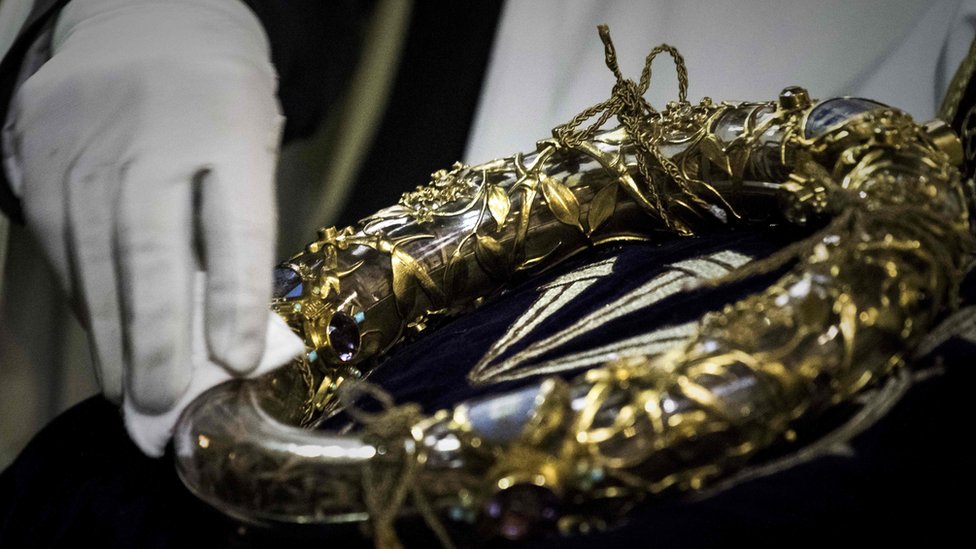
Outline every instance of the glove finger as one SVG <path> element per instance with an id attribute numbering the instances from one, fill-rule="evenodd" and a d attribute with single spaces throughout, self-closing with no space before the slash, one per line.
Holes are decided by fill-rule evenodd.
<path id="1" fill-rule="evenodd" d="M 273 127 L 265 139 L 252 141 L 255 150 L 234 151 L 221 162 L 215 164 L 202 178 L 201 224 L 204 247 L 204 263 L 208 274 L 206 293 L 206 336 L 212 359 L 235 373 L 246 374 L 257 366 L 265 346 L 268 303 L 270 299 L 276 226 L 273 178 L 276 157 L 277 127 Z"/>
<path id="2" fill-rule="evenodd" d="M 103 392 L 110 400 L 121 402 L 123 391 L 123 349 L 121 317 L 115 261 L 115 205 L 119 184 L 119 166 L 105 165 L 85 170 L 77 177 L 70 175 L 65 191 L 68 214 L 68 245 L 74 250 L 72 268 L 79 314 L 87 326 L 97 378 Z"/>
<path id="3" fill-rule="evenodd" d="M 192 376 L 191 347 L 193 299 L 193 275 L 196 267 L 192 244 L 193 229 L 191 173 L 182 173 L 167 166 L 167 158 L 161 158 L 156 162 L 144 161 L 130 163 L 123 172 L 118 211 L 117 246 L 124 332 L 126 371 L 126 391 L 137 406 L 151 412 L 160 412 L 171 408 L 185 391 Z"/>

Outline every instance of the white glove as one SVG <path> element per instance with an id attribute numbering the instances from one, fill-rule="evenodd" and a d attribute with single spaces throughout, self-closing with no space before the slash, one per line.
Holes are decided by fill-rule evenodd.
<path id="1" fill-rule="evenodd" d="M 237 376 L 255 372 L 265 347 L 276 227 L 273 177 L 282 120 L 276 101 L 276 76 L 269 60 L 269 45 L 256 17 L 238 0 L 72 0 L 62 12 L 54 32 L 51 58 L 20 87 L 12 104 L 4 135 L 5 163 L 14 191 L 21 195 L 27 223 L 37 237 L 90 334 L 98 379 L 107 397 L 126 402 L 126 409 L 147 415 L 174 414 L 184 403 L 192 379 L 213 379 L 214 362 Z M 207 271 L 200 311 L 194 312 L 194 272 Z M 205 335 L 206 351 L 193 360 L 193 326 Z M 294 336 L 282 349 L 295 353 L 301 346 Z"/>

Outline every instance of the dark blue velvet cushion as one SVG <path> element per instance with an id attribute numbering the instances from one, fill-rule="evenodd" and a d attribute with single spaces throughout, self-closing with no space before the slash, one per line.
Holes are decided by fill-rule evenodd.
<path id="1" fill-rule="evenodd" d="M 417 401 L 429 412 L 452 406 L 472 396 L 502 391 L 538 378 L 543 372 L 531 376 L 537 365 L 564 362 L 590 349 L 609 347 L 665 328 L 690 322 L 768 282 L 770 278 L 715 290 L 680 291 L 684 286 L 702 280 L 702 275 L 728 272 L 736 264 L 752 257 L 763 257 L 782 246 L 790 234 L 777 238 L 771 235 L 748 232 L 675 239 L 660 243 L 633 243 L 602 248 L 520 284 L 469 314 L 449 321 L 395 351 L 373 371 L 369 379 L 392 393 L 398 402 Z M 531 330 L 521 333 L 500 360 L 524 353 L 531 344 L 552 339 L 567 340 L 545 353 L 520 362 L 516 372 L 487 377 L 479 384 L 468 382 L 469 372 L 496 343 L 526 320 L 520 316 L 541 304 L 549 287 L 556 294 L 575 290 L 581 286 L 585 288 L 566 303 L 550 307 L 550 312 Z M 581 326 L 581 319 L 610 316 L 607 305 L 615 310 L 636 309 L 605 323 L 598 319 Z M 568 378 L 599 362 L 587 361 L 591 364 L 554 372 Z M 583 271 L 586 281 L 571 289 L 572 281 Z M 585 275 L 596 264 L 602 264 L 601 272 Z M 513 375 L 529 376 L 514 380 L 505 379 Z"/>

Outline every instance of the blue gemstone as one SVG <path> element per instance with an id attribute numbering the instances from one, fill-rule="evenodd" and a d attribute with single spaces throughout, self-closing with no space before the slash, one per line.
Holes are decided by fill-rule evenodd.
<path id="1" fill-rule="evenodd" d="M 490 443 L 505 443 L 513 440 L 520 435 L 525 425 L 532 415 L 541 387 L 541 382 L 511 392 L 486 398 L 475 402 L 469 406 L 468 415 L 472 428 L 481 438 Z"/>
<path id="2" fill-rule="evenodd" d="M 804 130 L 805 137 L 815 138 L 824 135 L 829 130 L 859 114 L 884 107 L 885 105 L 874 101 L 860 98 L 841 97 L 827 100 L 820 103 L 809 113 Z"/>
<path id="3" fill-rule="evenodd" d="M 296 298 L 302 296 L 303 286 L 301 276 L 294 270 L 288 267 L 276 267 L 273 272 L 274 279 L 273 298 Z"/>

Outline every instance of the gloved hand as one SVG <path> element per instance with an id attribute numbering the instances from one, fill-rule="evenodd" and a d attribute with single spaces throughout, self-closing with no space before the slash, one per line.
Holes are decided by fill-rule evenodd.
<path id="1" fill-rule="evenodd" d="M 162 455 L 180 414 L 195 398 L 208 389 L 231 378 L 231 373 L 226 369 L 212 362 L 204 339 L 203 320 L 203 294 L 205 290 L 205 273 L 197 273 L 195 309 L 193 317 L 191 352 L 194 369 L 193 376 L 188 388 L 173 407 L 161 413 L 147 412 L 135 405 L 131 399 L 126 399 L 123 405 L 125 425 L 133 441 L 147 454 L 154 457 Z M 304 345 L 281 318 L 271 312 L 267 326 L 265 351 L 253 375 L 259 375 L 269 372 L 304 350 Z"/>
<path id="2" fill-rule="evenodd" d="M 193 379 L 216 378 L 205 371 L 221 367 L 237 376 L 255 373 L 273 317 L 268 311 L 275 230 L 273 177 L 282 120 L 276 102 L 276 76 L 269 60 L 269 45 L 256 17 L 238 0 L 72 0 L 62 12 L 54 31 L 51 58 L 18 89 L 5 127 L 5 164 L 14 190 L 21 195 L 27 223 L 37 237 L 90 335 L 98 378 L 105 395 L 146 416 L 173 414 Z M 296 337 L 282 336 L 270 361 L 283 362 L 302 347 Z M 194 277 L 201 268 L 206 273 L 200 306 L 194 311 Z M 193 360 L 194 325 L 207 347 Z M 151 454 L 160 445 L 142 444 Z"/>

